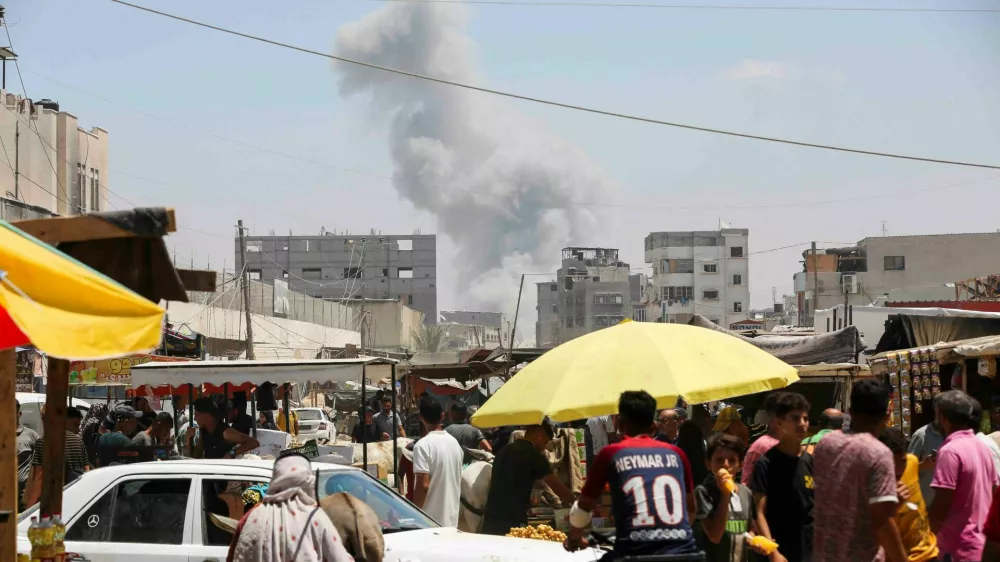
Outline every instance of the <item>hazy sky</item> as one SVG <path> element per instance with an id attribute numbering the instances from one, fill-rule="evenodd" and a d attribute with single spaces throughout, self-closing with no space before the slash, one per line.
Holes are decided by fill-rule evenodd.
<path id="1" fill-rule="evenodd" d="M 339 76 L 329 61 L 187 25 L 100 0 L 9 0 L 5 5 L 29 98 L 54 98 L 85 127 L 100 126 L 110 131 L 110 189 L 133 204 L 175 206 L 184 229 L 169 237 L 183 263 L 232 268 L 234 224 L 242 218 L 255 234 L 380 229 L 385 233 L 437 232 L 437 218 L 401 199 L 393 187 L 387 124 L 363 95 L 340 97 Z M 468 56 L 482 85 L 534 96 L 697 125 L 882 151 L 1000 165 L 1000 14 L 692 10 L 474 5 L 436 8 L 467 11 Z M 628 206 L 600 208 L 603 235 L 564 241 L 568 244 L 617 247 L 634 268 L 643 267 L 643 238 L 649 231 L 715 229 L 719 220 L 750 229 L 750 253 L 799 243 L 795 248 L 751 256 L 752 307 L 768 306 L 773 288 L 787 293 L 807 242 L 848 243 L 879 234 L 884 220 L 890 235 L 998 230 L 999 179 L 950 188 L 943 186 L 1000 176 L 997 171 L 891 160 L 750 141 L 621 120 L 511 100 L 491 100 L 579 148 L 614 186 L 579 201 Z M 143 5 L 330 53 L 339 29 L 386 5 L 363 0 L 300 0 L 280 3 L 251 0 L 146 0 Z M 445 309 L 466 305 L 453 272 L 454 242 L 439 241 L 439 307 Z M 928 1 L 926 7 L 999 7 L 995 1 Z M 195 132 L 190 127 L 322 164 L 287 158 Z M 52 79 L 113 101 L 115 105 L 55 83 Z M 832 202 L 897 193 L 906 195 L 862 201 Z M 154 114 L 182 127 L 147 117 L 126 107 Z M 8 90 L 21 91 L 9 67 Z M 914 6 L 915 2 L 877 2 L 879 6 Z M 820 3 L 795 0 L 797 6 Z"/>

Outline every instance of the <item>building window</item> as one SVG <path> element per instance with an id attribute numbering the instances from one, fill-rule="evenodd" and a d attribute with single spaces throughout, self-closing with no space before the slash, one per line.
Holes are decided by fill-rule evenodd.
<path id="1" fill-rule="evenodd" d="M 732 284 L 735 285 L 742 285 L 742 275 L 740 274 L 734 274 L 732 277 Z"/>
<path id="2" fill-rule="evenodd" d="M 305 280 L 317 280 L 321 279 L 322 272 L 321 268 L 303 268 L 301 278 Z"/>
<path id="3" fill-rule="evenodd" d="M 96 211 L 100 211 L 100 193 L 99 170 L 91 168 L 91 210 Z"/>
<path id="4" fill-rule="evenodd" d="M 597 293 L 599 294 L 595 294 L 595 304 L 607 304 L 607 297 L 608 295 L 601 293 Z"/>
<path id="5" fill-rule="evenodd" d="M 262 270 L 258 269 L 250 269 L 248 270 L 249 274 L 249 278 L 252 280 L 261 280 L 262 276 Z"/>
<path id="6" fill-rule="evenodd" d="M 551 283 L 550 286 L 550 291 L 557 291 L 558 289 L 558 284 L 556 283 Z"/>
<path id="7" fill-rule="evenodd" d="M 398 250 L 401 251 L 412 251 L 412 240 L 406 239 L 402 240 L 397 240 Z"/>
<path id="8" fill-rule="evenodd" d="M 382 271 L 382 277 L 388 277 L 389 275 L 389 269 L 387 268 L 383 268 Z"/>
<path id="9" fill-rule="evenodd" d="M 576 327 L 583 327 L 584 325 L 584 317 L 580 316 L 575 318 L 575 323 Z"/>
<path id="10" fill-rule="evenodd" d="M 553 303 L 552 306 L 552 313 L 558 313 L 558 307 L 557 303 Z"/>
<path id="11" fill-rule="evenodd" d="M 247 252 L 261 252 L 261 241 L 247 241 L 246 246 Z"/>
<path id="12" fill-rule="evenodd" d="M 407 305 L 412 305 L 413 303 L 413 295 L 411 294 L 412 295 L 407 295 Z"/>
<path id="13" fill-rule="evenodd" d="M 351 268 L 344 268 L 343 278 L 363 278 L 363 269 L 359 267 L 353 267 Z"/>
<path id="14" fill-rule="evenodd" d="M 398 267 L 398 278 L 405 279 L 413 279 L 413 269 L 410 267 Z"/>
<path id="15" fill-rule="evenodd" d="M 612 296 L 613 302 L 613 304 L 623 304 L 623 295 L 621 294 L 616 294 Z"/>
<path id="16" fill-rule="evenodd" d="M 573 318 L 566 318 L 565 325 L 566 323 L 566 328 L 572 328 L 573 326 Z"/>
<path id="17" fill-rule="evenodd" d="M 736 258 L 740 258 L 744 257 L 744 251 L 743 247 L 730 247 L 730 257 Z"/>
<path id="18" fill-rule="evenodd" d="M 571 295 L 566 297 L 566 306 L 572 306 L 573 304 L 573 298 Z"/>
<path id="19" fill-rule="evenodd" d="M 706 273 L 717 273 L 718 269 L 718 267 L 716 263 L 708 263 L 703 265 L 703 272 Z"/>
<path id="20" fill-rule="evenodd" d="M 694 298 L 694 286 L 672 286 L 670 287 L 663 287 L 665 294 L 665 299 L 673 301 L 690 300 Z"/>
<path id="21" fill-rule="evenodd" d="M 742 313 L 743 310 L 742 303 L 738 301 L 737 301 L 733 303 L 733 312 L 736 313 Z"/>
<path id="22" fill-rule="evenodd" d="M 884 256 L 884 270 L 889 271 L 901 271 L 905 270 L 905 256 Z"/>
<path id="23" fill-rule="evenodd" d="M 661 262 L 661 270 L 665 273 L 693 273 L 694 265 L 694 259 L 663 259 Z"/>
<path id="24" fill-rule="evenodd" d="M 286 270 L 282 270 L 282 278 L 283 278 L 287 279 L 289 276 L 288 272 Z"/>
<path id="25" fill-rule="evenodd" d="M 581 296 L 577 296 L 575 301 L 577 305 L 583 305 L 583 297 Z"/>
<path id="26" fill-rule="evenodd" d="M 719 296 L 719 291 L 716 289 L 707 289 L 703 291 L 703 300 L 718 300 Z"/>

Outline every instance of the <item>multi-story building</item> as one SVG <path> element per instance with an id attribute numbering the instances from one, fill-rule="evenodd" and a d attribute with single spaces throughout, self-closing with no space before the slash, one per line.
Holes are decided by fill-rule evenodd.
<path id="1" fill-rule="evenodd" d="M 251 278 L 272 284 L 275 279 L 287 281 L 289 289 L 326 300 L 345 301 L 360 299 L 397 299 L 403 304 L 424 314 L 424 323 L 433 324 L 437 320 L 436 235 L 333 234 L 325 232 L 315 236 L 247 236 L 247 267 Z M 235 242 L 237 269 L 244 267 L 238 237 Z"/>
<path id="2" fill-rule="evenodd" d="M 501 346 L 508 347 L 511 326 L 502 313 L 498 312 L 456 311 L 441 311 L 439 323 L 444 332 L 444 348 L 461 350 L 482 348 L 491 349 Z"/>
<path id="3" fill-rule="evenodd" d="M 98 127 L 87 130 L 79 127 L 77 117 L 60 109 L 58 103 L 45 99 L 35 102 L 5 91 L 0 91 L 0 101 L 6 106 L 0 113 L 0 136 L 3 148 L 4 163 L 0 170 L 0 218 L 11 220 L 58 215 L 70 215 L 105 210 L 107 206 L 108 162 L 108 131 Z"/>
<path id="4" fill-rule="evenodd" d="M 871 237 L 863 239 L 855 247 L 820 249 L 814 255 L 811 249 L 803 252 L 803 270 L 792 276 L 798 301 L 799 325 L 814 326 L 814 311 L 841 305 L 870 305 L 896 288 L 939 287 L 958 280 L 1000 273 L 1000 233 L 968 233 L 957 234 Z"/>
<path id="5" fill-rule="evenodd" d="M 557 272 L 557 281 L 536 283 L 538 319 L 536 323 L 536 347 L 552 347 L 593 331 L 614 325 L 626 318 L 631 318 L 633 305 L 639 303 L 644 276 L 637 274 L 631 274 L 629 264 L 619 261 L 617 249 L 599 248 L 570 247 L 562 250 L 562 266 Z"/>
<path id="6" fill-rule="evenodd" d="M 660 318 L 651 318 L 647 307 L 646 321 L 687 323 L 693 314 L 699 314 L 726 328 L 748 319 L 749 306 L 748 229 L 727 228 L 716 231 L 652 232 L 645 239 L 645 262 L 652 265 L 651 286 L 646 298 L 647 302 L 659 304 Z"/>

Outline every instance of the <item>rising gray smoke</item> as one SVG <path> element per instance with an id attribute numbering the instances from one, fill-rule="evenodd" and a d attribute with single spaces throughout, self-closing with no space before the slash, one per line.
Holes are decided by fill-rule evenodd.
<path id="1" fill-rule="evenodd" d="M 374 120 L 389 119 L 389 144 L 395 167 L 393 184 L 402 197 L 439 218 L 439 227 L 458 247 L 451 266 L 457 273 L 457 287 L 461 293 L 459 305 L 512 312 L 520 272 L 554 271 L 560 260 L 560 248 L 570 244 L 599 243 L 602 223 L 591 208 L 575 206 L 569 202 L 606 200 L 615 187 L 581 150 L 513 111 L 506 101 L 485 94 L 338 62 L 341 96 L 370 95 Z M 473 44 L 466 32 L 467 12 L 459 5 L 394 3 L 340 29 L 336 41 L 337 55 L 464 83 L 483 84 L 472 63 Z M 520 322 L 534 321 L 534 279 L 527 278 Z M 518 333 L 532 333 L 530 327 Z"/>

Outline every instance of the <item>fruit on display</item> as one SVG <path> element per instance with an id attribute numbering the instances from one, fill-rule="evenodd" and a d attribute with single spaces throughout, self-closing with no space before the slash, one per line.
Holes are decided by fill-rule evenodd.
<path id="1" fill-rule="evenodd" d="M 554 542 L 564 542 L 567 537 L 565 533 L 554 529 L 550 525 L 541 524 L 537 526 L 530 525 L 523 527 L 517 527 L 511 528 L 509 532 L 506 536 L 511 537 L 551 541 Z"/>

